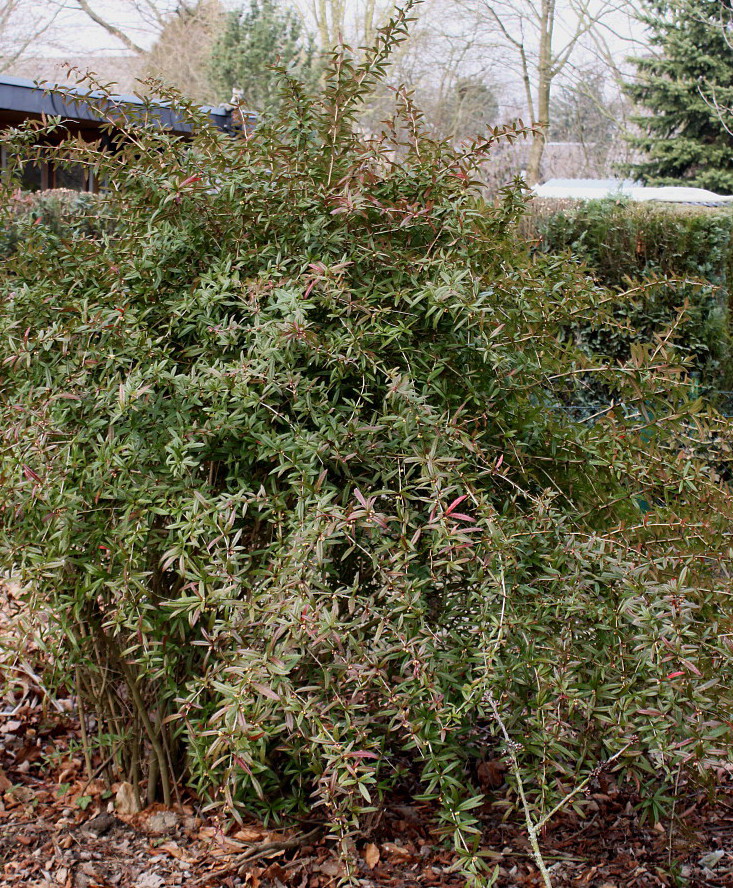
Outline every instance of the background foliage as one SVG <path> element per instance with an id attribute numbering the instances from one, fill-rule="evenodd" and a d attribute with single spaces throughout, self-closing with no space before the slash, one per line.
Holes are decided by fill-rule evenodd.
<path id="1" fill-rule="evenodd" d="M 674 337 L 679 354 L 687 360 L 689 371 L 700 386 L 699 390 L 719 406 L 731 407 L 728 393 L 733 387 L 733 353 L 731 349 L 730 306 L 733 264 L 733 214 L 728 210 L 687 207 L 669 207 L 610 200 L 556 206 L 552 201 L 538 202 L 523 222 L 523 230 L 529 238 L 536 238 L 538 248 L 551 254 L 569 250 L 574 259 L 582 263 L 597 282 L 612 291 L 611 322 L 602 321 L 574 332 L 592 352 L 605 354 L 620 362 L 626 360 L 634 344 L 651 340 L 655 332 L 674 323 L 682 307 L 686 306 L 684 322 L 678 326 Z"/>
<path id="2" fill-rule="evenodd" d="M 2 212 L 3 225 L 0 229 L 0 256 L 8 258 L 20 250 L 41 242 L 44 248 L 50 248 L 53 241 L 99 235 L 101 231 L 112 224 L 111 220 L 105 217 L 102 206 L 96 195 L 60 190 L 31 193 L 16 192 L 4 201 Z"/>
<path id="3" fill-rule="evenodd" d="M 504 724 L 536 817 L 622 749 L 624 774 L 651 783 L 683 766 L 703 772 L 729 752 L 731 609 L 721 561 L 728 554 L 729 492 L 698 452 L 700 443 L 727 434 L 714 415 L 705 418 L 663 330 L 636 344 L 620 362 L 587 355 L 566 332 L 599 320 L 607 295 L 565 258 L 528 252 L 516 234 L 525 199 L 520 185 L 507 188 L 494 208 L 482 204 L 474 177 L 499 133 L 463 152 L 427 137 L 408 95 L 397 94 L 395 118 L 382 139 L 366 140 L 352 125 L 407 27 L 408 5 L 358 65 L 345 51 L 332 56 L 319 97 L 284 77 L 279 115 L 244 142 L 208 129 L 192 107 L 197 133 L 188 143 L 151 128 L 132 128 L 116 153 L 84 155 L 111 184 L 104 207 L 117 221 L 112 230 L 71 226 L 59 236 L 31 238 L 0 278 L 0 552 L 56 626 L 58 681 L 76 683 L 120 769 L 139 789 L 168 801 L 182 778 L 207 798 L 268 817 L 323 816 L 341 839 L 367 825 L 384 792 L 397 784 L 439 804 L 441 822 L 471 872 L 479 872 L 476 766 L 499 753 Z M 592 422 L 573 422 L 564 410 L 589 378 L 603 380 L 617 406 Z"/>
<path id="4" fill-rule="evenodd" d="M 306 34 L 302 18 L 292 9 L 284 6 L 276 0 L 253 0 L 250 5 L 233 11 L 228 14 L 221 32 L 212 46 L 210 62 L 211 80 L 220 101 L 229 101 L 234 89 L 240 90 L 243 105 L 264 114 L 271 114 L 276 110 L 280 79 L 275 67 L 286 68 L 290 73 L 314 87 L 321 68 L 312 37 Z"/>

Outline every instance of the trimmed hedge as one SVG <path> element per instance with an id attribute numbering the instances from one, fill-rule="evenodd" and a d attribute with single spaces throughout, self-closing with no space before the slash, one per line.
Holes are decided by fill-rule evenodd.
<path id="1" fill-rule="evenodd" d="M 569 252 L 584 265 L 599 284 L 620 295 L 612 310 L 614 321 L 620 321 L 626 330 L 603 322 L 574 332 L 588 349 L 621 361 L 627 360 L 633 343 L 653 341 L 655 335 L 674 323 L 682 306 L 687 305 L 686 316 L 673 337 L 680 356 L 688 361 L 691 375 L 699 380 L 702 390 L 710 396 L 733 388 L 733 353 L 730 328 L 730 303 L 733 284 L 733 212 L 727 209 L 640 204 L 610 199 L 589 202 L 535 201 L 523 224 L 524 233 L 535 243 L 535 249 L 545 253 Z"/>

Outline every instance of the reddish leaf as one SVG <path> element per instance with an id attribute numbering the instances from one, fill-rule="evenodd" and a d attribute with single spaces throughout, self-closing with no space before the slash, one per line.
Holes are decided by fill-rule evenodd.
<path id="1" fill-rule="evenodd" d="M 24 474 L 27 478 L 36 481 L 37 483 L 41 483 L 42 479 L 36 472 L 27 465 L 23 464 L 22 466 Z"/>
<path id="2" fill-rule="evenodd" d="M 238 765 L 247 773 L 251 775 L 252 773 L 251 769 L 247 762 L 239 756 L 233 754 L 233 759 L 237 765 Z"/>
<path id="3" fill-rule="evenodd" d="M 698 677 L 701 678 L 703 677 L 699 669 L 691 662 L 681 657 L 680 659 L 683 665 L 691 672 Z"/>
<path id="4" fill-rule="evenodd" d="M 445 512 L 446 516 L 451 514 L 456 507 L 467 498 L 468 495 L 464 494 L 455 499 L 448 507 Z"/>
<path id="5" fill-rule="evenodd" d="M 252 687 L 264 696 L 272 700 L 278 700 L 281 698 L 279 696 L 273 689 L 266 685 L 254 682 L 252 682 Z"/>

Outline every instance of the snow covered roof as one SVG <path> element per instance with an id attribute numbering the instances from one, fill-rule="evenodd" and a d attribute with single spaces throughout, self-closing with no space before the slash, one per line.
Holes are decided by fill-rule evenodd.
<path id="1" fill-rule="evenodd" d="M 538 197 L 544 198 L 589 200 L 604 198 L 619 198 L 624 197 L 634 201 L 655 201 L 704 205 L 710 206 L 727 204 L 733 202 L 733 196 L 723 196 L 704 189 L 682 186 L 646 187 L 629 180 L 613 179 L 550 179 L 545 184 L 533 186 L 532 192 Z"/>

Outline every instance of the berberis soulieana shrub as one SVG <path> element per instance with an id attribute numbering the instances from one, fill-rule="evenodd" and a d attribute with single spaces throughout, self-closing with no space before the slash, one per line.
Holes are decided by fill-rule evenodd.
<path id="1" fill-rule="evenodd" d="M 131 126 L 113 154 L 71 144 L 57 153 L 96 164 L 113 228 L 32 236 L 0 272 L 0 557 L 24 582 L 56 645 L 57 680 L 78 688 L 124 776 L 155 799 L 183 779 L 204 797 L 273 818 L 325 817 L 343 837 L 401 780 L 423 799 L 434 799 L 470 870 L 478 836 L 473 768 L 481 758 L 503 754 L 499 719 L 507 727 L 537 817 L 615 752 L 619 777 L 653 781 L 684 766 L 702 771 L 730 752 L 732 605 L 724 570 L 731 514 L 729 492 L 695 456 L 705 438 L 724 434 L 714 417 L 703 417 L 661 333 L 615 365 L 569 344 L 566 330 L 601 313 L 604 297 L 565 259 L 529 254 L 515 235 L 524 195 L 518 184 L 488 209 L 480 198 L 479 170 L 493 140 L 460 150 L 427 139 L 408 95 L 396 94 L 396 116 L 380 138 L 367 138 L 357 123 L 362 99 L 382 76 L 389 52 L 407 30 L 403 11 L 359 64 L 344 51 L 333 58 L 321 93 L 313 98 L 285 77 L 279 116 L 245 140 L 214 131 L 189 107 L 196 133 L 188 142 L 149 126 Z M 563 408 L 600 376 L 614 408 L 579 423 Z"/>

